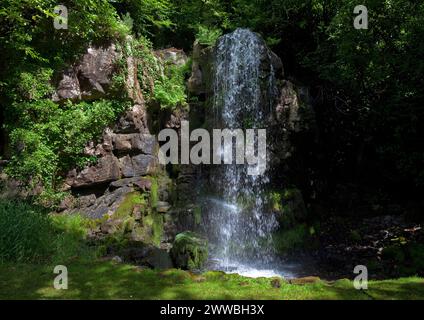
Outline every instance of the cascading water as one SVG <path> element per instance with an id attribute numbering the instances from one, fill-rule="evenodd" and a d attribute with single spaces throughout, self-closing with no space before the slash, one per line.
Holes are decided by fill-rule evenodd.
<path id="1" fill-rule="evenodd" d="M 211 245 L 210 254 L 217 264 L 217 268 L 229 272 L 235 272 L 248 275 L 259 275 L 263 276 L 275 274 L 273 265 L 274 259 L 274 253 L 271 235 L 278 225 L 273 215 L 265 211 L 263 196 L 263 187 L 269 180 L 266 174 L 256 176 L 247 174 L 247 165 L 240 165 L 234 164 L 218 166 L 212 170 L 210 178 L 216 195 L 205 200 L 208 219 L 207 231 Z M 243 129 L 263 128 L 272 106 L 277 92 L 273 68 L 271 61 L 270 52 L 260 36 L 246 29 L 239 29 L 218 39 L 215 51 L 214 76 L 214 101 L 213 106 L 215 115 L 214 128 Z"/>

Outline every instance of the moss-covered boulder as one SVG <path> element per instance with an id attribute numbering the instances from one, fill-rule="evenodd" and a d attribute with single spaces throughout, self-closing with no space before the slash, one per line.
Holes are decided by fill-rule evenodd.
<path id="1" fill-rule="evenodd" d="M 175 265 L 179 268 L 191 270 L 196 269 L 201 269 L 206 261 L 208 256 L 207 241 L 201 237 L 197 234 L 192 232 L 187 231 L 182 233 L 177 234 L 171 250 L 171 255 Z"/>

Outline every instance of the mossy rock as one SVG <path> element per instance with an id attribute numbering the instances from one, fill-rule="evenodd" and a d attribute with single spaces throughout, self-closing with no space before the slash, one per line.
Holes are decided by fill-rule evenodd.
<path id="1" fill-rule="evenodd" d="M 125 198 L 113 215 L 110 220 L 104 223 L 103 229 L 109 234 L 119 238 L 119 237 L 154 245 L 159 247 L 163 233 L 163 216 L 150 207 L 146 198 L 147 195 L 136 191 L 127 194 Z"/>
<path id="2" fill-rule="evenodd" d="M 173 259 L 175 264 L 178 268 L 190 270 L 201 269 L 206 261 L 208 256 L 207 241 L 199 236 L 198 234 L 191 232 L 187 231 L 182 233 L 177 234 L 171 250 L 171 255 Z"/>

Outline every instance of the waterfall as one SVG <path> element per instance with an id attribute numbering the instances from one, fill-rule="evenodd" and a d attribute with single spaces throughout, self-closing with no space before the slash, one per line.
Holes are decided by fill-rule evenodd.
<path id="1" fill-rule="evenodd" d="M 218 269 L 242 273 L 244 269 L 270 269 L 274 259 L 274 253 L 271 235 L 278 226 L 274 216 L 265 210 L 263 198 L 264 187 L 269 179 L 266 174 L 254 176 L 247 174 L 247 164 L 243 165 L 233 164 L 217 166 L 212 170 L 210 179 L 214 189 L 214 195 L 206 199 L 205 210 L 208 218 L 207 233 L 211 244 L 210 255 L 217 261 Z M 214 128 L 245 129 L 254 129 L 265 128 L 267 118 L 274 103 L 277 92 L 274 73 L 269 50 L 260 36 L 246 29 L 239 29 L 218 39 L 215 49 L 213 88 Z"/>

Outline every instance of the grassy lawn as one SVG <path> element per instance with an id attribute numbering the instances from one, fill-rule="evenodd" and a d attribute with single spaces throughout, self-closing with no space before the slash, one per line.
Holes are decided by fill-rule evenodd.
<path id="1" fill-rule="evenodd" d="M 201 275 L 194 275 L 181 270 L 155 271 L 136 267 L 124 264 L 116 264 L 110 261 L 99 261 L 95 262 L 74 262 L 68 265 L 68 271 L 69 281 L 67 290 L 57 290 L 53 288 L 53 279 L 57 275 L 53 273 L 53 267 L 24 264 L 20 265 L 0 265 L 0 299 L 424 299 L 424 279 L 415 277 L 381 281 L 369 281 L 369 290 L 361 291 L 354 289 L 352 282 L 345 279 L 330 283 L 322 281 L 313 284 L 295 285 L 283 282 L 280 288 L 274 288 L 271 284 L 272 279 L 262 278 L 254 279 L 242 277 L 238 275 L 229 275 L 219 272 L 207 272 Z"/>

